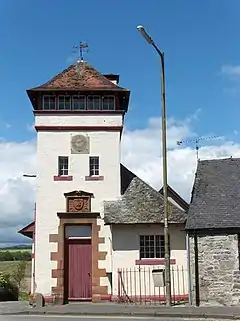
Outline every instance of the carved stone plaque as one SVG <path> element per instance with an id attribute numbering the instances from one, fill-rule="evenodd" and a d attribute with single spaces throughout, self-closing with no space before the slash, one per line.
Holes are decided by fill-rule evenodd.
<path id="1" fill-rule="evenodd" d="M 90 197 L 76 197 L 70 198 L 69 196 L 68 201 L 68 211 L 71 212 L 90 212 Z"/>
<path id="2" fill-rule="evenodd" d="M 71 138 L 71 153 L 74 154 L 89 154 L 89 137 L 82 135 L 76 135 Z"/>

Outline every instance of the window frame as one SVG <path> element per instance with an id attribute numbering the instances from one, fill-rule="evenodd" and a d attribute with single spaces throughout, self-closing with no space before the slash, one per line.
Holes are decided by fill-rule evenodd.
<path id="1" fill-rule="evenodd" d="M 106 95 L 102 97 L 102 110 L 107 111 L 112 111 L 116 110 L 116 100 L 114 95 Z M 104 99 L 105 99 L 108 98 L 113 98 L 113 109 L 111 109 L 110 110 L 109 105 L 108 103 L 108 108 L 104 108 Z"/>
<path id="2" fill-rule="evenodd" d="M 85 224 L 81 225 L 65 225 L 65 238 L 68 239 L 91 239 L 92 237 L 92 226 L 88 224 Z"/>
<path id="3" fill-rule="evenodd" d="M 103 98 L 99 95 L 88 95 L 87 98 L 86 109 L 88 110 L 95 111 L 102 110 L 102 99 L 100 98 Z M 99 108 L 89 108 L 89 99 L 90 97 L 95 98 L 93 97 L 98 97 L 99 99 Z M 94 107 L 94 104 L 93 105 Z"/>
<path id="4" fill-rule="evenodd" d="M 65 110 L 67 111 L 72 110 L 72 96 L 70 95 L 59 95 L 58 98 L 58 106 L 57 104 L 58 110 L 64 111 Z M 66 104 L 66 98 L 69 98 L 70 100 L 70 108 L 65 109 L 67 108 L 65 108 Z M 60 108 L 60 98 L 64 98 L 64 108 Z"/>
<path id="5" fill-rule="evenodd" d="M 58 176 L 68 176 L 69 174 L 69 157 L 67 156 L 58 156 Z M 66 161 L 66 164 L 63 164 L 63 161 Z"/>
<path id="6" fill-rule="evenodd" d="M 56 96 L 54 95 L 43 95 L 42 98 L 42 110 L 56 110 Z M 51 106 L 50 99 L 50 98 L 54 98 L 54 108 L 45 108 L 45 99 L 47 98 L 49 99 L 48 103 L 49 107 Z"/>
<path id="7" fill-rule="evenodd" d="M 89 176 L 91 177 L 95 176 L 99 176 L 100 174 L 100 160 L 99 156 L 89 156 Z M 97 160 L 97 163 L 96 163 L 93 161 Z M 96 170 L 96 164 L 98 168 Z M 93 168 L 90 167 L 94 166 L 93 167 Z M 91 162 L 92 161 L 94 162 Z"/>
<path id="8" fill-rule="evenodd" d="M 72 110 L 77 110 L 75 111 L 80 110 L 86 110 L 87 102 L 86 96 L 84 95 L 72 95 Z M 75 98 L 79 99 L 83 97 L 84 99 L 84 108 L 74 108 L 74 100 Z"/>
<path id="9" fill-rule="evenodd" d="M 139 235 L 139 259 L 142 260 L 157 259 L 161 259 L 165 258 L 165 244 L 164 235 L 153 234 L 149 235 L 143 234 L 145 235 Z M 158 241 L 156 240 L 159 239 Z"/>

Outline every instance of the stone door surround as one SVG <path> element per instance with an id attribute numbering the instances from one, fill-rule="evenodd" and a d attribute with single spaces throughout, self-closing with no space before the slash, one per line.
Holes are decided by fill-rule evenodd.
<path id="1" fill-rule="evenodd" d="M 98 267 L 98 260 L 105 260 L 107 252 L 99 252 L 99 244 L 103 243 L 105 242 L 104 238 L 99 237 L 100 227 L 97 223 L 97 219 L 100 218 L 100 213 L 90 212 L 86 212 L 86 207 L 90 209 L 90 204 L 79 206 L 84 203 L 79 202 L 78 208 L 80 208 L 84 211 L 75 212 L 69 212 L 57 213 L 59 219 L 58 234 L 49 234 L 49 242 L 53 243 L 57 243 L 57 252 L 51 252 L 51 261 L 57 261 L 57 269 L 52 269 L 52 278 L 57 278 L 57 286 L 52 288 L 52 296 L 55 303 L 62 304 L 67 303 L 68 295 L 66 285 L 66 281 L 69 275 L 65 275 L 67 261 L 65 255 L 65 229 L 66 225 L 91 225 L 92 231 L 92 301 L 96 302 L 100 300 L 102 295 L 107 294 L 107 286 L 100 286 L 100 277 L 106 277 L 106 269 L 102 269 Z M 84 196 L 84 200 L 92 194 L 80 191 L 81 192 L 74 192 L 64 194 L 67 200 L 66 209 L 69 210 L 69 205 L 68 200 L 72 200 Z"/>

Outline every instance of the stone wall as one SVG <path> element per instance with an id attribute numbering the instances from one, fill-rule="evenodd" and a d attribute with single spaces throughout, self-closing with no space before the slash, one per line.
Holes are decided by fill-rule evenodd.
<path id="1" fill-rule="evenodd" d="M 198 255 L 199 277 L 200 305 L 205 302 L 214 303 L 225 305 L 237 305 L 240 301 L 240 276 L 238 250 L 238 235 L 213 235 L 211 236 L 198 236 Z M 196 289 L 195 284 L 194 253 L 194 242 L 192 237 L 190 240 L 190 247 L 191 267 L 192 281 L 193 297 L 195 298 Z"/>

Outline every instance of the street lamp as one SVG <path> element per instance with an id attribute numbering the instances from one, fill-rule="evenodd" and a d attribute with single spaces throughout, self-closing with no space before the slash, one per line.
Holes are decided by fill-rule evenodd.
<path id="1" fill-rule="evenodd" d="M 36 178 L 38 176 L 36 175 L 23 174 L 23 177 L 34 178 Z"/>
<path id="2" fill-rule="evenodd" d="M 142 25 L 137 27 L 138 30 L 148 43 L 153 46 L 160 57 L 161 65 L 161 89 L 162 111 L 162 143 L 163 171 L 162 176 L 163 174 L 163 186 L 164 208 L 164 230 L 165 252 L 165 271 L 166 293 L 166 305 L 171 307 L 171 283 L 170 262 L 170 255 L 169 238 L 168 215 L 168 202 L 167 187 L 168 189 L 167 180 L 167 155 L 166 132 L 166 117 L 165 94 L 165 80 L 164 57 L 164 52 L 161 52 L 156 45 L 153 40 L 148 34 Z"/>

